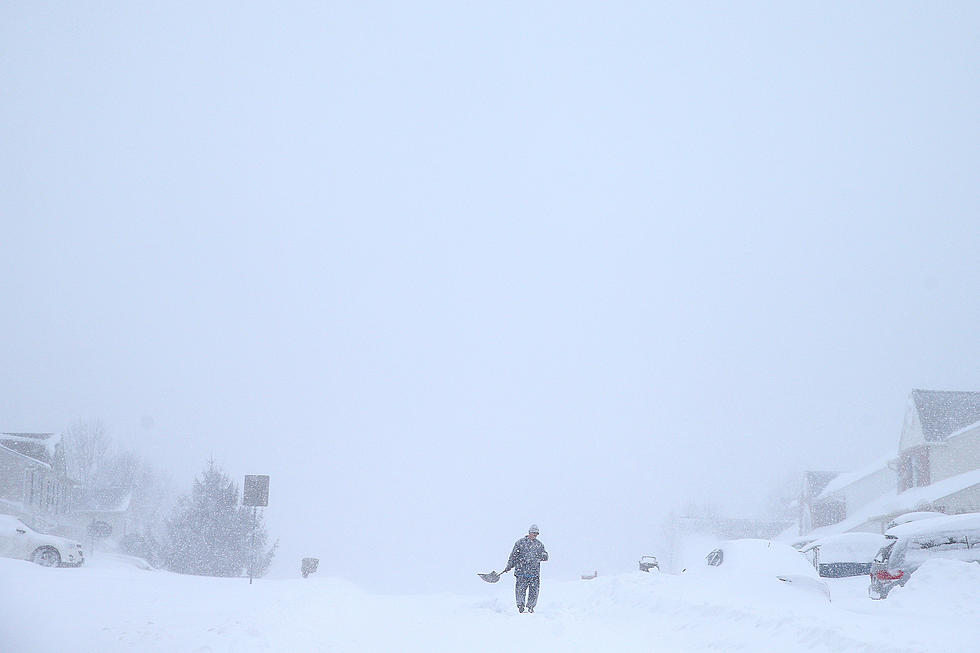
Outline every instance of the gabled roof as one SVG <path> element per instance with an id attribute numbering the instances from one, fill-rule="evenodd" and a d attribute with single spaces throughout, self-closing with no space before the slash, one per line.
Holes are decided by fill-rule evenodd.
<path id="1" fill-rule="evenodd" d="M 926 442 L 942 442 L 950 435 L 980 420 L 980 392 L 932 391 L 915 389 L 911 394 L 920 422 L 923 436 Z"/>
<path id="2" fill-rule="evenodd" d="M 132 493 L 131 489 L 127 487 L 113 487 L 89 488 L 75 487 L 73 491 L 73 511 L 78 512 L 92 512 L 115 513 L 125 512 L 129 509 Z"/>
<path id="3" fill-rule="evenodd" d="M 833 493 L 859 481 L 888 469 L 888 463 L 896 456 L 889 454 L 858 470 L 853 472 L 842 473 L 833 478 L 823 489 L 816 498 L 820 500 L 828 498 Z"/>
<path id="4" fill-rule="evenodd" d="M 816 471 L 804 471 L 803 486 L 802 492 L 804 499 L 814 498 L 821 494 L 830 482 L 841 474 L 838 472 Z"/>
<path id="5" fill-rule="evenodd" d="M 55 438 L 53 433 L 0 433 L 0 446 L 47 465 L 53 462 Z"/>
<path id="6" fill-rule="evenodd" d="M 930 485 L 911 488 L 900 493 L 896 489 L 867 504 L 841 522 L 815 529 L 806 535 L 815 538 L 838 533 L 846 532 L 872 521 L 886 522 L 896 515 L 916 510 L 920 510 L 924 507 L 935 504 L 950 496 L 980 487 L 980 469 L 976 469 L 937 482 Z"/>

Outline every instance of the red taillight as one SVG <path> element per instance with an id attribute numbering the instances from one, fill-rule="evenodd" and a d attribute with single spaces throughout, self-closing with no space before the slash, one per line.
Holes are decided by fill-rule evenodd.
<path id="1" fill-rule="evenodd" d="M 882 569 L 875 572 L 875 575 L 878 580 L 888 581 L 889 580 L 896 580 L 900 579 L 904 576 L 904 572 L 900 570 L 891 571 L 893 570 Z"/>

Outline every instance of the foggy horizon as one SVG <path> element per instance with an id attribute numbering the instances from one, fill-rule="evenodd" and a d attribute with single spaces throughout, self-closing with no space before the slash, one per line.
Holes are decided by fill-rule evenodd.
<path id="1" fill-rule="evenodd" d="M 241 488 L 244 474 L 270 474 L 269 536 L 281 543 L 271 574 L 297 574 L 301 556 L 320 557 L 320 573 L 390 592 L 466 590 L 483 570 L 501 569 L 514 542 L 534 521 L 552 557 L 542 572 L 558 579 L 634 568 L 641 554 L 656 554 L 665 515 L 706 504 L 738 517 L 764 515 L 768 494 L 802 469 L 853 471 L 897 449 L 908 396 L 913 389 L 980 391 L 980 259 L 976 5 L 727 6 L 626 3 L 610 6 L 546 3 L 486 7 L 290 4 L 280 10 L 223 3 L 158 7 L 7 4 L 0 8 L 0 143 L 2 359 L 0 431 L 61 432 L 76 420 L 102 419 L 111 437 L 172 476 L 182 495 L 212 456 Z"/>

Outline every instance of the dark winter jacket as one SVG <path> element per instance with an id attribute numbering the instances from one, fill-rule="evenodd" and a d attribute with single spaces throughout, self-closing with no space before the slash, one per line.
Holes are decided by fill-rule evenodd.
<path id="1" fill-rule="evenodd" d="M 526 536 L 516 541 L 504 572 L 508 571 L 513 568 L 516 576 L 531 577 L 537 577 L 540 573 L 540 561 L 548 561 L 548 554 L 543 544 L 537 540 Z"/>

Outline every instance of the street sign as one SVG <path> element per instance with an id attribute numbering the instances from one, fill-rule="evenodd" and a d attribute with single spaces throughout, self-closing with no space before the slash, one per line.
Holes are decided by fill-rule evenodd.
<path id="1" fill-rule="evenodd" d="M 256 553 L 255 546 L 255 531 L 257 524 L 256 507 L 268 507 L 269 479 L 269 475 L 245 475 L 245 480 L 243 494 L 243 506 L 249 506 L 253 507 L 252 521 L 252 529 L 251 552 L 249 567 L 249 583 L 251 586 L 254 573 L 255 557 Z"/>
<path id="2" fill-rule="evenodd" d="M 269 482 L 269 475 L 246 475 L 245 478 L 243 498 L 242 506 L 253 506 L 268 507 Z"/>

